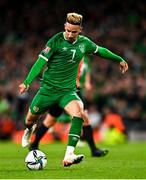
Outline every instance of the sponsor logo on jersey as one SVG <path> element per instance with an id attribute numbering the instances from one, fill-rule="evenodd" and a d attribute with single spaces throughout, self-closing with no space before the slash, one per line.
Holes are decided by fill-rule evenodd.
<path id="1" fill-rule="evenodd" d="M 80 50 L 83 54 L 85 52 L 85 48 L 84 44 L 80 44 L 79 47 Z"/>
<path id="2" fill-rule="evenodd" d="M 63 51 L 67 51 L 67 47 L 63 47 L 62 49 Z"/>
<path id="3" fill-rule="evenodd" d="M 50 47 L 47 47 L 42 51 L 46 54 L 48 54 L 49 50 L 50 52 Z"/>

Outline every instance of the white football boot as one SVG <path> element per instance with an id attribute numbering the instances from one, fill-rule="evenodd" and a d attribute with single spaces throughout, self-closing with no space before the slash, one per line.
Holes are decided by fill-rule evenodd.
<path id="1" fill-rule="evenodd" d="M 81 162 L 83 160 L 84 156 L 85 155 L 79 155 L 72 154 L 65 156 L 65 157 L 62 163 L 64 167 L 65 166 L 71 166 L 73 164 L 77 164 Z"/>
<path id="2" fill-rule="evenodd" d="M 30 144 L 30 140 L 31 136 L 35 130 L 37 125 L 35 124 L 34 124 L 31 129 L 26 128 L 24 131 L 24 133 L 22 137 L 21 144 L 22 142 L 22 147 L 26 147 Z"/>

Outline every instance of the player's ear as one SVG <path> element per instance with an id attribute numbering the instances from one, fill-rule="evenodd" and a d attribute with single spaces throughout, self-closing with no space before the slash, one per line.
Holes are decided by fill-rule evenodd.
<path id="1" fill-rule="evenodd" d="M 83 28 L 81 25 L 80 30 L 80 34 Z"/>

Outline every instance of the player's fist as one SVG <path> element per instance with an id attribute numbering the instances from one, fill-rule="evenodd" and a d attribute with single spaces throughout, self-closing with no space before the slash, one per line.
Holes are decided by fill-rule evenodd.
<path id="1" fill-rule="evenodd" d="M 29 87 L 29 85 L 27 85 L 27 86 L 23 83 L 19 85 L 19 93 L 21 94 L 27 91 Z"/>
<path id="2" fill-rule="evenodd" d="M 120 69 L 123 75 L 128 69 L 128 65 L 125 61 L 121 61 L 123 62 L 120 62 Z"/>

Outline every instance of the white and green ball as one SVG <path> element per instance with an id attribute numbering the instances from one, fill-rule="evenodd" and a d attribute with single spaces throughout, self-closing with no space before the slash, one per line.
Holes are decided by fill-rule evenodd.
<path id="1" fill-rule="evenodd" d="M 30 151 L 27 155 L 25 159 L 25 163 L 28 169 L 33 170 L 40 170 L 45 168 L 47 164 L 47 160 L 46 156 L 42 151 L 38 150 L 34 150 Z"/>

